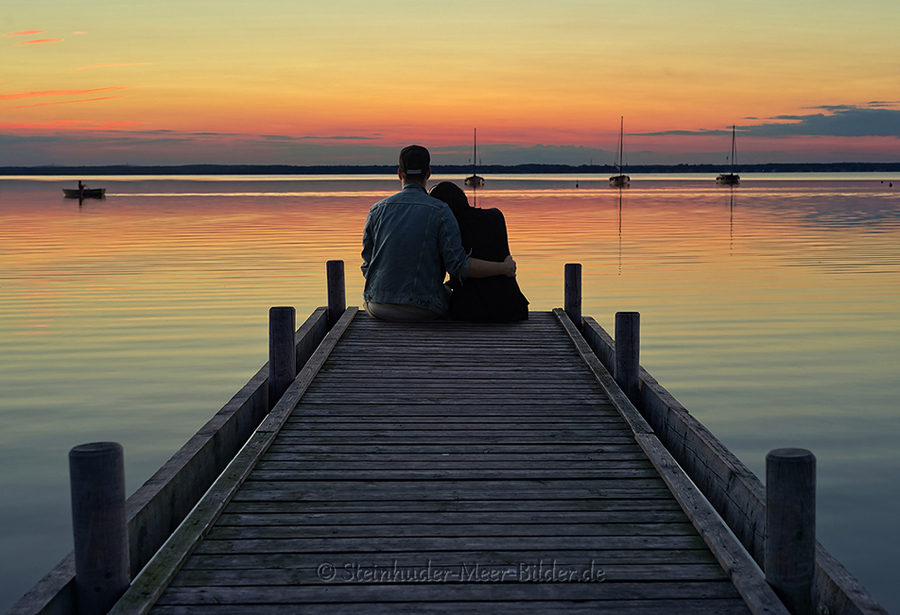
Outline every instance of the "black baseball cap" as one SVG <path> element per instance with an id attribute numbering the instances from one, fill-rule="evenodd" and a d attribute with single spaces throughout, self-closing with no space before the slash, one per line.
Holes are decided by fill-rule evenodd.
<path id="1" fill-rule="evenodd" d="M 399 169 L 406 175 L 416 175 L 426 173 L 430 167 L 430 155 L 427 149 L 418 145 L 409 145 L 401 150 L 399 157 Z"/>

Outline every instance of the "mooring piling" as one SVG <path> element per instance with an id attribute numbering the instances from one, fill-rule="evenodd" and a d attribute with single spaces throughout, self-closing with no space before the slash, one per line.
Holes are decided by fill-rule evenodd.
<path id="1" fill-rule="evenodd" d="M 80 615 L 104 615 L 128 588 L 131 580 L 128 535 L 125 507 L 124 456 L 122 446 L 114 442 L 99 442 L 80 445 L 71 449 L 69 456 L 76 585 L 78 611 Z"/>
<path id="2" fill-rule="evenodd" d="M 581 264 L 565 264 L 564 291 L 564 310 L 571 321 L 580 329 L 582 325 L 582 301 L 581 278 Z"/>
<path id="3" fill-rule="evenodd" d="M 636 312 L 617 312 L 615 318 L 615 379 L 622 390 L 631 401 L 637 405 L 640 389 L 640 314 Z"/>
<path id="4" fill-rule="evenodd" d="M 798 448 L 784 448 L 771 451 L 766 457 L 766 522 L 765 571 L 766 579 L 793 615 L 812 615 L 815 611 L 814 589 L 816 540 L 815 526 L 816 458 L 810 451 Z"/>
<path id="5" fill-rule="evenodd" d="M 269 370 L 268 405 L 270 409 L 275 405 L 297 375 L 296 353 L 294 341 L 295 333 L 295 307 L 278 306 L 270 308 L 269 315 Z"/>
<path id="6" fill-rule="evenodd" d="M 331 260 L 326 262 L 328 313 L 329 327 L 333 326 L 343 314 L 346 308 L 344 268 L 344 262 L 341 260 Z"/>

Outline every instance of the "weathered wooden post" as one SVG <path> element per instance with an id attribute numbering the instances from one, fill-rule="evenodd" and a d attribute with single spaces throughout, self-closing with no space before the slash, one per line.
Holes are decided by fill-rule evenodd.
<path id="1" fill-rule="evenodd" d="M 640 388 L 640 314 L 636 312 L 617 312 L 615 318 L 615 371 L 614 378 L 628 398 L 637 406 Z"/>
<path id="2" fill-rule="evenodd" d="M 269 314 L 269 360 L 268 403 L 269 409 L 273 408 L 293 381 L 297 375 L 296 352 L 294 343 L 295 331 L 295 307 L 271 307 Z"/>
<path id="3" fill-rule="evenodd" d="M 70 450 L 69 459 L 75 563 L 75 579 L 79 615 L 98 615 L 107 613 L 128 588 L 131 580 L 128 534 L 125 505 L 124 455 L 122 446 L 114 442 L 100 442 L 81 445 Z"/>
<path id="4" fill-rule="evenodd" d="M 581 330 L 582 325 L 582 301 L 581 278 L 581 264 L 565 264 L 564 310 L 572 322 Z"/>
<path id="5" fill-rule="evenodd" d="M 771 451 L 766 457 L 766 537 L 764 566 L 766 579 L 792 615 L 813 615 L 815 611 L 814 585 L 815 565 L 815 505 L 816 463 L 815 456 L 808 450 L 796 448 L 784 448 Z"/>
<path id="6" fill-rule="evenodd" d="M 340 260 L 333 260 L 326 263 L 328 303 L 328 315 L 329 327 L 333 326 L 342 315 L 346 308 L 345 292 L 344 269 L 344 262 Z"/>

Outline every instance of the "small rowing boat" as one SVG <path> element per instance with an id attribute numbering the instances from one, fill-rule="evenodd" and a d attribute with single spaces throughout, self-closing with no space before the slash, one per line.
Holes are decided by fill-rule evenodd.
<path id="1" fill-rule="evenodd" d="M 85 187 L 77 189 L 62 189 L 66 198 L 79 198 L 77 199 L 94 198 L 99 199 L 105 197 L 105 188 L 90 188 Z"/>

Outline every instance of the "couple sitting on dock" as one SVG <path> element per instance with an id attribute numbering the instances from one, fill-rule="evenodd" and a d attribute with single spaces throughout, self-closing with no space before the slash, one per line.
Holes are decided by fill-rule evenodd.
<path id="1" fill-rule="evenodd" d="M 527 319 L 529 304 L 516 283 L 516 263 L 510 254 L 504 218 L 498 209 L 482 210 L 470 207 L 464 191 L 451 182 L 441 182 L 428 193 L 425 185 L 431 173 L 429 151 L 424 147 L 412 145 L 400 151 L 398 175 L 404 188 L 400 192 L 373 205 L 368 214 L 363 235 L 362 272 L 366 280 L 364 292 L 365 309 L 373 318 L 394 321 L 424 321 L 442 318 L 488 322 L 506 322 Z M 444 283 L 445 273 L 451 274 L 449 284 Z"/>

